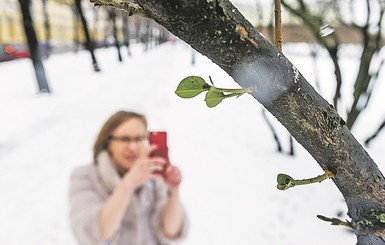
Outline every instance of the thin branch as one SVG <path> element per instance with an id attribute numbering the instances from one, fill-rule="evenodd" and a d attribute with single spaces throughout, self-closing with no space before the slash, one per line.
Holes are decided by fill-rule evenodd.
<path id="1" fill-rule="evenodd" d="M 380 49 L 382 37 L 382 22 L 384 14 L 385 8 L 384 4 L 383 6 L 382 4 L 379 17 L 377 25 L 378 25 L 378 30 L 376 38 L 376 48 L 379 49 Z"/>
<path id="2" fill-rule="evenodd" d="M 282 146 L 279 139 L 277 134 L 272 124 L 269 120 L 266 114 L 266 112 L 264 108 L 262 110 L 262 115 L 267 124 L 271 131 L 273 135 L 273 137 L 277 145 L 277 150 L 278 152 L 282 152 Z"/>
<path id="3" fill-rule="evenodd" d="M 339 219 L 335 218 L 329 218 L 321 215 L 317 215 L 317 219 L 318 218 L 324 221 L 329 222 L 330 222 L 332 226 L 333 225 L 344 226 L 352 229 L 352 226 L 350 222 L 348 221 L 343 221 Z"/>
<path id="4" fill-rule="evenodd" d="M 127 12 L 129 16 L 138 14 L 139 15 L 146 16 L 142 7 L 141 7 L 136 3 L 127 2 L 122 0 L 90 0 L 91 3 L 98 7 L 103 6 L 113 7 L 118 9 L 123 10 Z"/>
<path id="5" fill-rule="evenodd" d="M 366 103 L 364 104 L 363 109 L 367 107 L 369 103 L 372 93 L 372 92 L 374 88 L 376 83 L 377 83 L 379 76 L 380 73 L 384 64 L 385 60 L 383 59 L 382 59 L 378 68 L 377 69 L 376 73 L 372 76 L 368 86 L 367 93 L 368 96 L 367 97 Z"/>
<path id="6" fill-rule="evenodd" d="M 368 29 L 366 28 L 369 27 L 370 23 L 371 10 L 371 6 L 370 5 L 369 0 L 366 0 L 367 11 L 367 15 L 365 27 L 367 27 L 364 29 Z"/>
<path id="7" fill-rule="evenodd" d="M 275 6 L 274 10 L 275 14 L 275 44 L 276 48 L 282 51 L 282 27 L 281 22 L 282 24 L 281 15 L 281 0 L 275 0 Z"/>
<path id="8" fill-rule="evenodd" d="M 375 138 L 377 137 L 380 132 L 385 126 L 385 120 L 384 120 L 377 130 L 368 138 L 366 139 L 364 143 L 365 143 L 365 146 L 368 146 L 371 141 Z"/>
<path id="9" fill-rule="evenodd" d="M 300 4 L 301 8 L 303 11 L 307 11 L 307 7 L 305 3 L 304 4 L 303 0 L 298 0 L 299 4 Z"/>

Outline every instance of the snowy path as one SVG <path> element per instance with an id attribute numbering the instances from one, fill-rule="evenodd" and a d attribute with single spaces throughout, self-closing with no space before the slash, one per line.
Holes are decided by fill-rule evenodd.
<path id="1" fill-rule="evenodd" d="M 20 60 L 0 64 L 0 194 L 0 244 L 31 245 L 68 245 L 75 244 L 69 229 L 67 199 L 68 177 L 74 167 L 89 163 L 92 156 L 92 143 L 101 125 L 108 116 L 120 109 L 139 111 L 148 115 L 151 130 L 164 129 L 169 131 L 169 139 L 171 159 L 182 168 L 184 176 L 182 195 L 190 220 L 191 229 L 188 238 L 179 244 L 191 245 L 232 244 L 288 245 L 293 244 L 354 244 L 355 237 L 339 227 L 333 227 L 317 219 L 316 214 L 335 217 L 341 212 L 345 218 L 346 209 L 342 197 L 331 181 L 307 187 L 300 187 L 282 193 L 275 188 L 275 176 L 281 172 L 300 178 L 319 175 L 321 170 L 311 157 L 297 143 L 296 148 L 298 154 L 295 158 L 275 154 L 275 145 L 268 129 L 261 116 L 261 105 L 248 95 L 223 101 L 217 108 L 207 109 L 201 96 L 188 100 L 180 99 L 173 93 L 180 80 L 189 75 L 210 76 L 219 87 L 236 87 L 235 83 L 222 71 L 204 57 L 197 54 L 197 66 L 190 65 L 191 51 L 186 45 L 168 43 L 148 53 L 143 53 L 140 46 L 134 46 L 133 55 L 120 64 L 114 49 L 97 50 L 97 54 L 102 72 L 97 74 L 92 71 L 88 53 L 54 55 L 44 63 L 53 94 L 46 96 L 37 96 L 32 67 L 29 60 Z M 373 156 L 384 164 L 384 137 L 373 142 Z"/>

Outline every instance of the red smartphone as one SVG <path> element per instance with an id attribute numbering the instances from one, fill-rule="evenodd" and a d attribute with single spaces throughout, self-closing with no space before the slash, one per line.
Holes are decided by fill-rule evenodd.
<path id="1" fill-rule="evenodd" d="M 163 171 L 160 172 L 161 174 L 165 172 L 167 166 L 169 163 L 168 149 L 167 142 L 167 132 L 163 131 L 158 131 L 156 132 L 150 132 L 149 135 L 149 141 L 150 145 L 157 145 L 157 149 L 152 152 L 151 157 L 158 156 L 164 158 L 167 162 L 163 170 Z"/>

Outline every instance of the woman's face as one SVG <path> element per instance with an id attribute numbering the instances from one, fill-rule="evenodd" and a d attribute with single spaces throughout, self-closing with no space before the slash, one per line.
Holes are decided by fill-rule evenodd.
<path id="1" fill-rule="evenodd" d="M 143 123 L 140 119 L 136 118 L 132 118 L 127 120 L 120 125 L 113 131 L 111 135 L 112 137 L 108 145 L 108 149 L 110 153 L 113 160 L 119 169 L 124 170 L 128 170 L 134 163 L 138 158 L 143 151 L 145 147 L 145 143 L 146 135 L 147 131 Z"/>

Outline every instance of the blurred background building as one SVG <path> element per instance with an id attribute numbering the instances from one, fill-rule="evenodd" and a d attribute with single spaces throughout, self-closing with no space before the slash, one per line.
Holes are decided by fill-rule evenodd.
<path id="1" fill-rule="evenodd" d="M 154 22 L 136 15 L 128 18 L 125 12 L 103 7 L 95 8 L 88 0 L 27 0 L 31 2 L 30 11 L 42 55 L 48 57 L 49 53 L 76 50 L 84 47 L 86 41 L 84 27 L 75 5 L 76 1 L 81 3 L 83 15 L 86 21 L 89 35 L 95 48 L 117 45 L 123 45 L 128 46 L 130 42 L 137 42 L 150 43 L 155 40 L 161 39 L 166 40 L 174 38 L 169 32 Z M 0 0 L 0 61 L 29 56 L 23 26 L 23 21 L 18 0 Z M 341 43 L 352 43 L 359 44 L 363 42 L 362 31 L 355 25 L 350 23 L 349 19 L 357 19 L 353 12 L 345 13 L 343 9 L 351 9 L 341 4 L 330 4 L 328 0 L 323 3 L 311 7 L 313 12 L 323 16 L 320 23 L 336 34 Z M 247 19 L 268 39 L 272 41 L 274 37 L 274 2 L 270 0 L 233 0 L 234 4 Z M 291 13 L 282 7 L 282 34 L 284 43 L 295 43 L 299 42 L 318 43 L 317 38 L 298 16 Z M 340 23 L 339 18 L 346 19 L 347 23 Z"/>
<path id="2" fill-rule="evenodd" d="M 39 47 L 43 55 L 49 52 L 62 52 L 80 49 L 86 40 L 84 28 L 82 24 L 81 18 L 75 6 L 75 0 L 31 0 L 30 12 L 33 20 L 33 24 L 39 43 Z M 155 22 L 136 16 L 128 17 L 124 12 L 106 8 L 96 8 L 88 1 L 82 0 L 81 5 L 83 14 L 86 21 L 89 34 L 96 48 L 109 46 L 113 45 L 117 42 L 122 45 L 128 42 L 145 42 L 152 39 L 163 38 L 169 38 L 170 34 L 162 27 L 158 26 Z M 23 19 L 20 10 L 20 5 L 18 0 L 0 0 L 0 61 L 15 58 L 28 57 L 28 48 L 26 44 L 26 38 L 23 27 Z"/>

